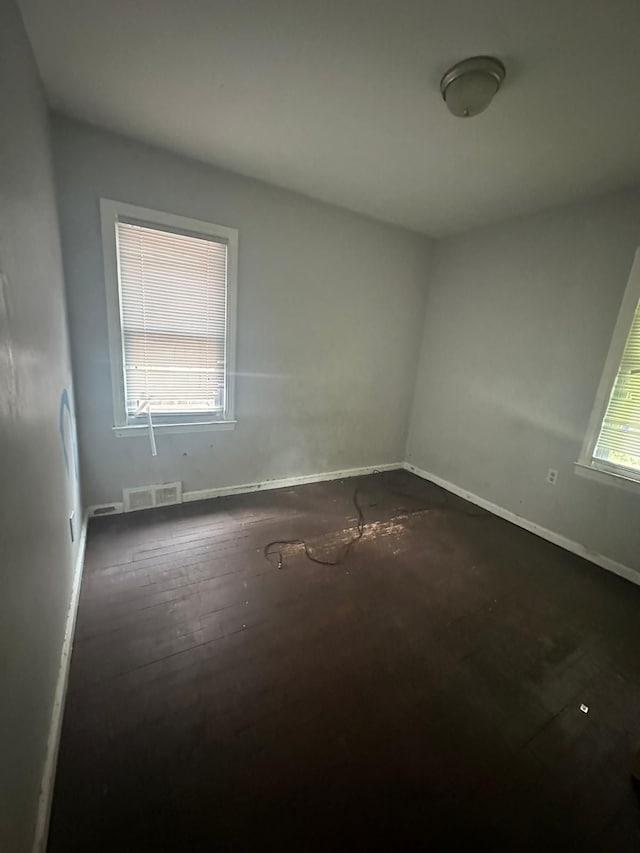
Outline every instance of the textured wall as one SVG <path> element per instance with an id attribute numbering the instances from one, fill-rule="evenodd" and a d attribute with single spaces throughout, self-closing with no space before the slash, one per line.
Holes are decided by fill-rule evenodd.
<path id="1" fill-rule="evenodd" d="M 632 568 L 640 569 L 640 495 L 578 476 L 574 471 L 640 234 L 640 192 L 629 191 L 441 241 L 435 250 L 407 453 L 409 462 Z M 556 487 L 545 482 L 549 467 L 560 471 Z"/>
<path id="2" fill-rule="evenodd" d="M 76 543 L 81 521 L 74 455 L 73 394 L 69 364 L 62 267 L 49 142 L 48 117 L 30 48 L 14 0 L 0 0 L 0 561 L 0 685 L 0 849 L 12 853 L 31 850 L 42 772 L 72 583 L 75 549 L 70 540 L 68 514 L 75 509 Z"/>
<path id="3" fill-rule="evenodd" d="M 84 494 L 88 505 L 119 500 L 123 487 L 181 479 L 187 491 L 340 469 L 402 461 L 422 325 L 430 244 L 426 238 L 61 118 L 55 118 L 54 139 L 77 397 Z M 99 210 L 100 196 L 239 228 L 239 255 L 236 408 L 236 430 L 157 436 L 158 457 L 151 457 L 147 438 L 114 438 Z"/>

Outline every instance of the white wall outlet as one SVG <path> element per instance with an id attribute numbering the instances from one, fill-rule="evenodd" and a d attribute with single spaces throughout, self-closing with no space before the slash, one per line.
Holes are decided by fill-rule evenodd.
<path id="1" fill-rule="evenodd" d="M 552 485 L 554 485 L 557 483 L 558 473 L 557 469 L 549 468 L 547 475 L 547 482 Z"/>

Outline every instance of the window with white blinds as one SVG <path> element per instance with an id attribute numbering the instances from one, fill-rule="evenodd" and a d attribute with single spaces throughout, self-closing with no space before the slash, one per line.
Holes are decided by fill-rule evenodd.
<path id="1" fill-rule="evenodd" d="M 621 476 L 628 480 L 640 480 L 640 250 L 637 250 L 613 337 L 579 464 L 594 468 L 600 471 Z"/>
<path id="2" fill-rule="evenodd" d="M 631 327 L 611 393 L 594 451 L 594 458 L 614 466 L 628 469 L 640 475 L 640 301 L 636 307 Z"/>
<path id="3" fill-rule="evenodd" d="M 161 414 L 223 412 L 225 407 L 226 304 L 227 244 L 200 237 L 170 232 L 130 222 L 117 221 L 117 235 L 124 362 L 126 411 L 134 416 L 144 403 L 150 403 L 152 413 Z"/>
<path id="4" fill-rule="evenodd" d="M 110 330 L 114 381 L 115 425 L 124 426 L 139 423 L 149 409 L 157 423 L 186 423 L 229 419 L 232 415 L 231 361 L 233 356 L 233 329 L 235 298 L 235 278 L 231 275 L 235 260 L 237 234 L 234 230 L 104 200 L 102 204 L 105 261 L 108 295 L 112 303 Z"/>

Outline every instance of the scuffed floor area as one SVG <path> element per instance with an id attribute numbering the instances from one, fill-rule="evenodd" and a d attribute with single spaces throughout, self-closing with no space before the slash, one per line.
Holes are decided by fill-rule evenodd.
<path id="1" fill-rule="evenodd" d="M 166 851 L 505 850 L 640 850 L 637 801 L 629 776 L 640 737 L 640 589 L 405 472 L 399 471 L 94 520 L 91 524 L 58 769 L 49 853 Z M 357 503 L 364 517 L 362 534 L 340 566 L 311 563 L 298 543 L 263 549 L 272 540 L 304 539 L 313 556 L 333 560 L 358 531 Z"/>

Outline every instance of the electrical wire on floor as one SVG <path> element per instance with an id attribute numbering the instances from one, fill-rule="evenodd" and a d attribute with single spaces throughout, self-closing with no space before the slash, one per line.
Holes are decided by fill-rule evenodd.
<path id="1" fill-rule="evenodd" d="M 365 524 L 364 515 L 358 497 L 360 489 L 356 488 L 353 495 L 353 503 L 357 513 L 358 520 L 355 534 L 351 540 L 343 546 L 340 555 L 332 560 L 323 559 L 314 555 L 310 550 L 304 539 L 297 538 L 288 540 L 273 540 L 266 545 L 263 550 L 264 556 L 271 564 L 275 565 L 271 557 L 275 554 L 278 558 L 277 568 L 282 570 L 284 563 L 281 549 L 273 550 L 277 546 L 302 545 L 306 557 L 311 561 L 320 565 L 329 566 L 338 566 L 345 562 L 352 548 L 363 536 Z"/>
<path id="2" fill-rule="evenodd" d="M 353 547 L 363 536 L 365 525 L 364 513 L 358 499 L 360 488 L 355 488 L 353 495 L 353 504 L 356 510 L 358 519 L 356 532 L 351 540 L 343 546 L 341 551 L 335 559 L 323 559 L 314 555 L 310 550 L 305 540 L 298 538 L 283 540 L 273 540 L 266 544 L 263 550 L 264 558 L 272 565 L 276 565 L 271 558 L 277 555 L 277 569 L 283 569 L 284 561 L 281 546 L 302 546 L 306 557 L 312 562 L 325 566 L 338 566 L 343 564 L 348 557 Z M 407 497 L 422 503 L 421 510 L 430 510 L 435 509 L 459 514 L 468 518 L 487 519 L 495 518 L 492 514 L 487 511 L 474 512 L 466 510 L 462 507 L 453 505 L 449 502 L 450 496 L 445 488 L 430 482 L 430 486 L 439 490 L 444 498 L 440 504 L 432 502 L 427 503 L 425 498 L 387 486 L 387 490 L 401 497 Z"/>

